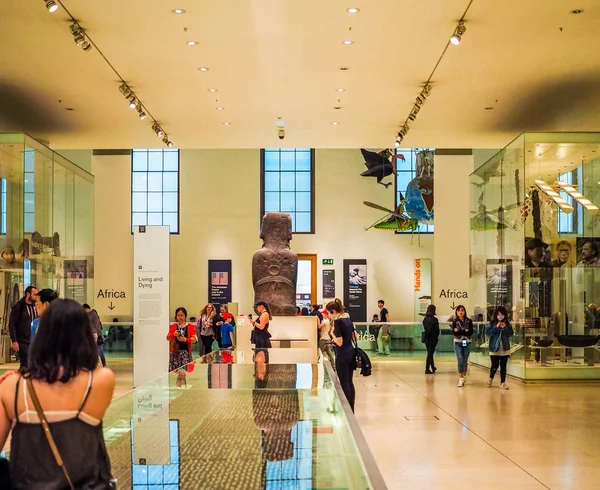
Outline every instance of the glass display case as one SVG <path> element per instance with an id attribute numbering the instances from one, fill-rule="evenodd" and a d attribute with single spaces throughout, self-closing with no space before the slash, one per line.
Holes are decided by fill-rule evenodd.
<path id="1" fill-rule="evenodd" d="M 524 133 L 471 174 L 470 255 L 470 292 L 474 309 L 469 313 L 474 320 L 489 321 L 496 306 L 504 305 L 507 309 L 516 334 L 511 340 L 511 358 L 508 373 L 524 380 L 549 379 L 600 379 L 600 361 L 597 343 L 600 339 L 600 217 L 596 205 L 600 200 L 600 133 Z M 470 360 L 485 367 L 490 365 L 488 345 L 484 332 L 481 327 Z"/>
<path id="2" fill-rule="evenodd" d="M 8 317 L 11 307 L 23 296 L 24 288 L 34 284 L 38 289 L 49 288 L 55 289 L 61 297 L 74 299 L 81 303 L 92 302 L 93 282 L 94 181 L 93 176 L 42 144 L 22 133 L 0 133 L 0 297 L 2 304 L 0 363 L 9 361 Z"/>

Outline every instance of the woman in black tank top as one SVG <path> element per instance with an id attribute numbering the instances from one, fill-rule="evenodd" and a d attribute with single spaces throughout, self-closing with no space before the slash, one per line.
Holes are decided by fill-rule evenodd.
<path id="1" fill-rule="evenodd" d="M 254 330 L 253 335 L 255 347 L 257 349 L 267 349 L 271 348 L 271 340 L 270 342 L 271 335 L 268 330 L 269 322 L 272 319 L 269 307 L 267 303 L 263 301 L 258 301 L 255 305 L 255 309 L 259 316 L 256 320 L 252 322 L 254 326 Z"/>
<path id="2" fill-rule="evenodd" d="M 54 300 L 41 319 L 36 336 L 36 342 L 32 344 L 28 367 L 20 372 L 7 374 L 0 383 L 0 401 L 3 405 L 0 427 L 10 427 L 13 422 L 10 459 L 12 488 L 16 490 L 61 490 L 70 488 L 67 478 L 57 463 L 45 435 L 31 396 L 32 390 L 36 393 L 72 485 L 76 489 L 102 490 L 112 488 L 110 464 L 104 440 L 101 420 L 112 398 L 114 387 L 114 374 L 106 368 L 98 368 L 97 346 L 94 340 L 88 318 L 81 305 L 71 300 Z M 0 448 L 6 442 L 8 431 L 0 431 Z"/>

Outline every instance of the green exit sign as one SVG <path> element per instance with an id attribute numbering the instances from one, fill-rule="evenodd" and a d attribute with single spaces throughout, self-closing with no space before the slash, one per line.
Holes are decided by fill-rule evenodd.
<path id="1" fill-rule="evenodd" d="M 323 259 L 322 262 L 323 265 L 333 265 L 333 259 Z"/>

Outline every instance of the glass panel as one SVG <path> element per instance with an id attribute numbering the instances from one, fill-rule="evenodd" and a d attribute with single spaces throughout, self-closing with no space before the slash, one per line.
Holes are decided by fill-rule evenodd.
<path id="1" fill-rule="evenodd" d="M 150 192 L 147 194 L 148 208 L 148 212 L 159 212 L 163 210 L 162 203 L 162 193 L 156 193 Z"/>
<path id="2" fill-rule="evenodd" d="M 307 233 L 311 231 L 311 217 L 310 213 L 296 212 L 296 232 L 302 232 Z"/>
<path id="3" fill-rule="evenodd" d="M 279 203 L 279 193 L 275 192 L 265 192 L 265 212 L 275 212 L 280 210 Z"/>
<path id="4" fill-rule="evenodd" d="M 264 154 L 265 164 L 265 171 L 279 171 L 279 151 L 273 151 L 265 150 Z"/>
<path id="5" fill-rule="evenodd" d="M 148 213 L 148 225 L 162 225 L 162 213 Z"/>
<path id="6" fill-rule="evenodd" d="M 150 172 L 147 174 L 148 178 L 148 191 L 158 191 L 158 192 L 162 191 L 162 178 L 163 174 L 159 172 Z"/>
<path id="7" fill-rule="evenodd" d="M 133 191 L 144 191 L 144 192 L 148 190 L 148 173 L 134 172 L 132 175 L 132 187 Z"/>
<path id="8" fill-rule="evenodd" d="M 163 191 L 178 191 L 178 172 L 164 172 L 163 175 Z"/>
<path id="9" fill-rule="evenodd" d="M 179 172 L 179 150 L 164 150 L 164 171 L 172 171 Z"/>
<path id="10" fill-rule="evenodd" d="M 310 172 L 296 172 L 296 191 L 303 191 L 310 192 L 311 188 L 311 176 Z"/>
<path id="11" fill-rule="evenodd" d="M 296 192 L 296 207 L 297 211 L 301 211 L 310 213 L 311 209 L 311 193 L 307 192 Z"/>
<path id="12" fill-rule="evenodd" d="M 296 151 L 296 170 L 301 171 L 311 171 L 311 151 Z"/>
<path id="13" fill-rule="evenodd" d="M 281 212 L 291 212 L 295 211 L 295 193 L 291 192 L 281 192 Z"/>
<path id="14" fill-rule="evenodd" d="M 133 171 L 148 171 L 148 155 L 147 151 L 143 151 L 133 150 L 132 157 L 133 167 Z"/>
<path id="15" fill-rule="evenodd" d="M 179 232 L 178 227 L 178 214 L 176 213 L 163 213 L 163 225 L 167 225 L 170 226 L 170 232 L 173 233 L 177 233 Z"/>
<path id="16" fill-rule="evenodd" d="M 33 213 L 24 213 L 24 229 L 27 230 L 35 230 L 35 217 Z"/>
<path id="17" fill-rule="evenodd" d="M 145 213 L 133 213 L 132 216 L 132 225 L 135 226 L 147 225 L 147 214 Z"/>
<path id="18" fill-rule="evenodd" d="M 281 182 L 281 191 L 286 192 L 293 192 L 295 189 L 295 178 L 296 174 L 293 172 L 280 172 Z"/>
<path id="19" fill-rule="evenodd" d="M 264 176 L 265 180 L 265 191 L 269 192 L 274 191 L 280 191 L 279 183 L 280 177 L 280 172 L 265 172 Z"/>
<path id="20" fill-rule="evenodd" d="M 163 212 L 178 212 L 178 193 L 172 193 L 163 193 Z"/>
<path id="21" fill-rule="evenodd" d="M 282 151 L 280 155 L 281 161 L 281 171 L 295 171 L 295 157 L 296 153 L 292 151 L 286 152 Z"/>
<path id="22" fill-rule="evenodd" d="M 163 169 L 162 162 L 163 154 L 162 150 L 156 151 L 150 150 L 148 153 L 148 171 L 162 171 Z"/>
<path id="23" fill-rule="evenodd" d="M 132 199 L 132 208 L 133 212 L 147 212 L 147 194 L 145 193 L 134 192 Z"/>

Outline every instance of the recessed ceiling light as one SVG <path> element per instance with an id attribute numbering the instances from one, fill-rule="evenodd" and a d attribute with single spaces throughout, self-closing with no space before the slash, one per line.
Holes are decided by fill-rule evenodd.
<path id="1" fill-rule="evenodd" d="M 340 69 L 339 67 L 340 71 L 347 71 L 350 69 L 347 67 L 340 67 Z"/>
<path id="2" fill-rule="evenodd" d="M 229 122 L 226 122 L 222 123 L 226 126 L 228 126 L 232 124 Z"/>
<path id="3" fill-rule="evenodd" d="M 224 110 L 224 108 L 220 106 L 215 109 L 219 110 Z"/>
<path id="4" fill-rule="evenodd" d="M 339 88 L 338 87 L 337 92 L 343 92 L 346 90 L 343 88 Z"/>
<path id="5" fill-rule="evenodd" d="M 336 106 L 332 108 L 335 110 L 340 110 L 343 108 L 340 106 Z"/>
<path id="6" fill-rule="evenodd" d="M 194 46 L 198 44 L 198 42 L 196 41 L 187 41 L 187 45 L 190 46 Z"/>
<path id="7" fill-rule="evenodd" d="M 209 68 L 207 67 L 201 67 L 197 69 L 200 71 L 205 72 L 209 71 Z"/>
<path id="8" fill-rule="evenodd" d="M 343 43 L 345 45 L 352 45 L 354 42 L 351 40 L 344 40 Z"/>
<path id="9" fill-rule="evenodd" d="M 584 10 L 582 9 L 575 9 L 570 12 L 571 14 L 575 14 L 575 15 L 584 13 Z"/>
<path id="10" fill-rule="evenodd" d="M 486 107 L 483 109 L 488 110 L 492 110 L 495 108 L 493 107 L 489 106 L 491 107 Z"/>
<path id="11" fill-rule="evenodd" d="M 172 13 L 177 14 L 185 14 L 186 12 L 186 10 L 182 9 L 174 9 L 173 8 Z"/>
<path id="12" fill-rule="evenodd" d="M 356 8 L 349 8 L 348 7 L 347 12 L 353 14 L 360 12 L 360 9 Z"/>
<path id="13" fill-rule="evenodd" d="M 335 121 L 331 124 L 338 126 L 336 125 L 339 125 L 339 122 Z"/>
<path id="14" fill-rule="evenodd" d="M 72 111 L 75 109 L 68 107 L 64 109 L 68 111 Z"/>
<path id="15" fill-rule="evenodd" d="M 207 90 L 210 92 L 217 92 L 218 90 L 214 88 L 211 88 Z"/>

